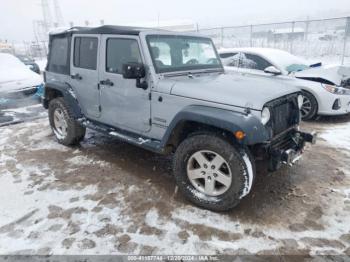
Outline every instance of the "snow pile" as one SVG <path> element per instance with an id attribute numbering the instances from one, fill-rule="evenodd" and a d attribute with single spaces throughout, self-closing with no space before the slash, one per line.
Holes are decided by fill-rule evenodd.
<path id="1" fill-rule="evenodd" d="M 320 135 L 320 137 L 326 140 L 331 146 L 347 150 L 350 154 L 350 123 L 343 123 L 345 124 L 341 124 L 330 127 L 324 132 Z"/>
<path id="2" fill-rule="evenodd" d="M 71 158 L 67 160 L 66 161 L 72 165 L 79 166 L 97 165 L 98 165 L 101 167 L 106 167 L 111 166 L 107 162 L 99 160 L 95 160 L 86 156 L 82 156 L 80 155 Z"/>

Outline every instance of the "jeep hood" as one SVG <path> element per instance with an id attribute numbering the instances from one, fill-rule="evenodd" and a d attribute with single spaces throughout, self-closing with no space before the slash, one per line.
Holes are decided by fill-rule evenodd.
<path id="1" fill-rule="evenodd" d="M 284 84 L 274 81 L 254 76 L 244 76 L 237 74 L 218 74 L 202 75 L 191 77 L 184 76 L 172 78 L 174 81 L 170 94 L 184 97 L 233 106 L 250 108 L 256 110 L 262 110 L 263 106 L 268 102 L 275 99 L 288 94 L 300 91 L 301 90 L 288 84 Z M 168 80 L 163 78 L 165 85 L 169 84 Z"/>
<path id="2" fill-rule="evenodd" d="M 295 77 L 303 79 L 308 80 L 319 82 L 330 82 L 334 84 L 335 85 L 340 86 L 342 83 L 342 81 L 350 78 L 350 66 L 332 65 L 324 65 L 326 66 L 322 66 L 308 69 L 298 72 L 295 72 L 294 75 Z"/>

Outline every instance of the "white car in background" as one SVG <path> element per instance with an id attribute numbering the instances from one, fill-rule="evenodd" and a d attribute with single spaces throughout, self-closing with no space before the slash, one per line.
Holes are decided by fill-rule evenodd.
<path id="1" fill-rule="evenodd" d="M 318 115 L 341 115 L 350 113 L 350 67 L 332 65 L 324 66 L 320 63 L 312 65 L 305 60 L 282 50 L 266 48 L 232 48 L 230 49 L 223 49 L 219 50 L 219 54 L 226 71 L 255 75 L 260 77 L 273 78 L 277 81 L 282 81 L 298 87 L 302 90 L 304 98 L 303 105 L 301 112 L 303 120 L 308 120 L 312 119 Z"/>
<path id="2" fill-rule="evenodd" d="M 0 53 L 0 99 L 13 98 L 21 98 L 35 94 L 38 90 L 42 89 L 43 80 L 41 76 L 37 74 L 32 71 L 16 57 L 10 54 L 4 53 Z"/>

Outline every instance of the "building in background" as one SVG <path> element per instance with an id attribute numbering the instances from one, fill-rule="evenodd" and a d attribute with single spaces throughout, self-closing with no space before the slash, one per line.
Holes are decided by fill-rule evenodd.
<path id="1" fill-rule="evenodd" d="M 0 40 L 0 52 L 3 53 L 13 53 L 14 51 L 13 45 L 7 42 L 7 40 Z"/>

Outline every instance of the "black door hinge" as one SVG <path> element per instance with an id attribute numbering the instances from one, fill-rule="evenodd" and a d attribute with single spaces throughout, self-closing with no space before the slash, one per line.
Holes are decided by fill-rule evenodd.
<path id="1" fill-rule="evenodd" d="M 149 118 L 149 125 L 152 125 L 152 120 L 153 119 Z"/>
<path id="2" fill-rule="evenodd" d="M 100 90 L 100 84 L 97 84 L 97 89 Z"/>
<path id="3" fill-rule="evenodd" d="M 98 107 L 100 113 L 102 110 L 101 106 Z"/>
<path id="4" fill-rule="evenodd" d="M 149 100 L 152 100 L 152 93 L 149 93 L 148 98 L 149 96 Z"/>

